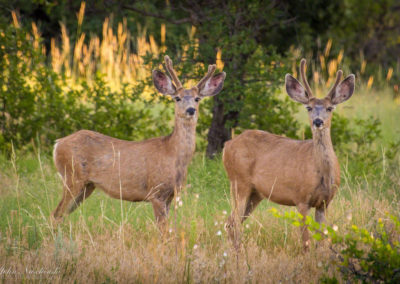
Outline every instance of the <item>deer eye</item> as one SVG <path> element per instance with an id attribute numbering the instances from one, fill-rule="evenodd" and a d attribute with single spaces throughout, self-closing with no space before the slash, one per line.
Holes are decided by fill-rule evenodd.
<path id="1" fill-rule="evenodd" d="M 330 112 L 335 108 L 331 107 L 328 107 L 326 110 L 329 112 Z"/>
<path id="2" fill-rule="evenodd" d="M 195 102 L 198 102 L 202 99 L 200 97 L 196 97 L 195 100 Z"/>
<path id="3" fill-rule="evenodd" d="M 181 101 L 181 98 L 179 97 L 175 97 L 175 101 L 177 102 Z"/>
<path id="4" fill-rule="evenodd" d="M 308 112 L 312 111 L 312 107 L 308 106 L 306 108 Z"/>

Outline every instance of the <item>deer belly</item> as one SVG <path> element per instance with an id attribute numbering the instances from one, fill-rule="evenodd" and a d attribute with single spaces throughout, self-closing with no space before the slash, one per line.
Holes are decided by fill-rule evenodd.
<path id="1" fill-rule="evenodd" d="M 288 206 L 295 206 L 296 204 L 294 190 L 284 184 L 280 183 L 277 179 L 274 179 L 272 183 L 271 180 L 264 180 L 263 182 L 259 182 L 255 184 L 255 189 L 265 198 L 275 203 Z"/>
<path id="2" fill-rule="evenodd" d="M 126 200 L 129 201 L 141 201 L 146 199 L 148 193 L 147 190 L 147 185 L 145 179 L 139 177 L 131 176 L 123 176 L 121 177 L 112 175 L 114 176 L 109 176 L 98 179 L 93 180 L 94 185 L 100 188 L 108 195 L 113 198 Z"/>

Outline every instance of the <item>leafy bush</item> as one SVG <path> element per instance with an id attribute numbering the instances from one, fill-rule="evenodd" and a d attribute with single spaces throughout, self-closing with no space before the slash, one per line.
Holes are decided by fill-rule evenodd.
<path id="1" fill-rule="evenodd" d="M 0 148 L 3 152 L 10 153 L 12 145 L 16 148 L 30 147 L 32 141 L 39 143 L 46 149 L 53 144 L 55 139 L 62 137 L 80 129 L 87 129 L 94 130 L 123 139 L 142 139 L 162 134 L 166 134 L 170 131 L 171 107 L 167 104 L 160 104 L 154 101 L 149 102 L 142 99 L 143 88 L 139 85 L 132 89 L 125 85 L 118 91 L 112 91 L 105 81 L 102 75 L 98 73 L 91 84 L 81 81 L 80 87 L 71 87 L 68 78 L 62 77 L 51 70 L 46 63 L 46 57 L 34 47 L 33 41 L 25 36 L 29 34 L 21 28 L 16 28 L 12 26 L 4 26 L 0 39 L 0 72 Z"/>
<path id="2" fill-rule="evenodd" d="M 316 222 L 308 215 L 305 222 L 312 234 L 312 237 L 318 241 L 328 239 L 331 243 L 330 247 L 337 258 L 336 263 L 345 280 L 357 280 L 369 283 L 400 283 L 400 220 L 399 216 L 388 215 L 388 219 L 385 223 L 381 218 L 377 221 L 371 230 L 352 225 L 347 228 L 343 228 L 344 233 L 339 233 L 336 225 L 330 226 L 324 224 L 320 224 Z M 276 217 L 286 219 L 295 226 L 300 226 L 302 223 L 303 216 L 293 211 L 282 214 L 278 212 L 274 207 L 270 210 Z M 325 282 L 338 282 L 331 279 L 325 278 Z"/>

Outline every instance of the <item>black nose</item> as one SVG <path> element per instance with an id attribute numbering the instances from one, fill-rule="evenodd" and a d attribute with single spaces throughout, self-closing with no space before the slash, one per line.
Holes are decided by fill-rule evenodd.
<path id="1" fill-rule="evenodd" d="M 323 121 L 320 119 L 318 118 L 314 120 L 313 123 L 316 127 L 321 127 L 319 126 L 323 125 Z"/>
<path id="2" fill-rule="evenodd" d="M 196 110 L 195 108 L 189 108 L 186 110 L 186 114 L 187 113 L 190 115 L 194 115 L 194 114 Z"/>

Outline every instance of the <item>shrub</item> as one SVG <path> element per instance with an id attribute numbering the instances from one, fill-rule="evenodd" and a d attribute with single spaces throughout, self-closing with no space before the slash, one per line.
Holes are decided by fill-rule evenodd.
<path id="1" fill-rule="evenodd" d="M 328 239 L 331 243 L 330 247 L 336 256 L 336 264 L 345 280 L 356 280 L 369 283 L 399 283 L 400 279 L 400 216 L 388 215 L 388 219 L 385 223 L 381 218 L 376 222 L 371 230 L 360 228 L 353 224 L 348 227 L 343 229 L 344 233 L 339 233 L 336 226 L 329 226 L 325 224 L 320 224 L 316 222 L 308 215 L 305 222 L 312 234 L 312 237 L 318 241 L 324 239 Z M 279 213 L 274 207 L 271 211 L 275 217 L 286 219 L 295 226 L 300 226 L 302 223 L 302 215 L 294 212 Z M 324 282 L 338 282 L 333 279 L 325 278 Z"/>
<path id="2" fill-rule="evenodd" d="M 70 80 L 55 73 L 46 63 L 46 57 L 34 47 L 32 40 L 27 37 L 28 33 L 21 28 L 17 28 L 11 25 L 2 27 L 4 32 L 0 36 L 0 55 L 0 148 L 3 152 L 10 153 L 12 145 L 18 149 L 32 145 L 31 141 L 35 141 L 48 150 L 56 139 L 83 128 L 97 131 L 123 139 L 142 139 L 162 134 L 166 134 L 170 131 L 171 107 L 167 104 L 160 104 L 154 101 L 146 101 L 142 99 L 143 86 L 137 84 L 134 89 L 125 84 L 119 91 L 113 91 L 106 83 L 103 74 L 97 74 L 90 86 L 85 80 L 81 80 L 79 87 L 70 86 Z"/>

